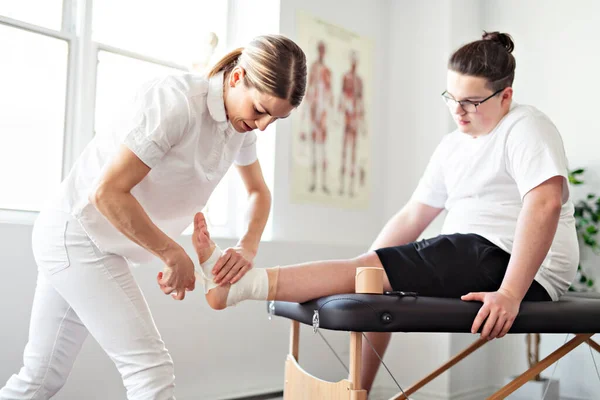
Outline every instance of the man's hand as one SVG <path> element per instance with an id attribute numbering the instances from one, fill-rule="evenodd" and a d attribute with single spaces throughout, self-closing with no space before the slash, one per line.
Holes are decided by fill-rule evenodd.
<path id="1" fill-rule="evenodd" d="M 475 319 L 471 329 L 472 334 L 478 332 L 484 321 L 486 321 L 481 333 L 481 337 L 489 340 L 503 337 L 510 329 L 519 311 L 521 301 L 507 292 L 501 289 L 495 292 L 474 292 L 462 296 L 461 299 L 465 301 L 479 301 L 483 303 Z"/>
<path id="2" fill-rule="evenodd" d="M 229 284 L 233 284 L 240 280 L 253 266 L 254 253 L 242 247 L 232 247 L 225 250 L 212 269 L 212 273 L 214 277 L 214 282 L 222 285 Z"/>

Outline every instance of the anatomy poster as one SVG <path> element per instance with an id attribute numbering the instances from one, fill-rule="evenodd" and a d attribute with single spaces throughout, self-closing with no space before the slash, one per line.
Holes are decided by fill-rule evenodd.
<path id="1" fill-rule="evenodd" d="M 292 164 L 291 199 L 293 203 L 317 204 L 356 209 L 368 208 L 371 175 L 370 160 L 371 125 L 372 111 L 371 104 L 373 49 L 371 41 L 352 32 L 302 12 L 297 15 L 297 42 L 307 55 L 308 75 L 306 96 L 292 122 Z"/>

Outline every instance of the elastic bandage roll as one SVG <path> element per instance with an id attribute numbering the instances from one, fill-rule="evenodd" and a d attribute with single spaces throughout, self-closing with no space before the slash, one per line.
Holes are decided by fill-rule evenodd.
<path id="1" fill-rule="evenodd" d="M 267 300 L 269 288 L 267 272 L 262 268 L 251 268 L 239 281 L 231 285 L 229 291 L 226 303 L 228 307 L 235 305 L 241 301 L 246 300 Z M 222 253 L 221 249 L 217 245 L 208 260 L 200 264 L 200 271 L 197 270 L 203 281 L 206 295 L 210 290 L 220 286 L 214 282 L 214 277 L 212 273 L 212 269 Z"/>

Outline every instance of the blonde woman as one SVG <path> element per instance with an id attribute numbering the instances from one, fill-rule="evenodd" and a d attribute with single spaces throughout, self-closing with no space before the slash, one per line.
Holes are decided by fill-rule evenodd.
<path id="1" fill-rule="evenodd" d="M 206 76 L 185 74 L 155 80 L 144 87 L 124 121 L 112 133 L 95 137 L 88 145 L 59 189 L 39 216 L 33 230 L 33 250 L 39 271 L 31 318 L 29 340 L 24 352 L 24 366 L 0 391 L 0 400 L 49 399 L 64 385 L 85 338 L 91 334 L 114 362 L 122 377 L 128 399 L 174 399 L 174 372 L 172 360 L 155 325 L 145 300 L 129 269 L 130 265 L 147 263 L 157 256 L 164 264 L 163 291 L 181 301 L 195 286 L 194 263 L 175 239 L 205 205 L 214 189 L 231 165 L 235 163 L 249 193 L 249 226 L 237 246 L 223 252 L 218 265 L 233 284 L 251 268 L 270 208 L 270 192 L 265 184 L 256 153 L 256 129 L 263 130 L 278 118 L 286 118 L 303 100 L 306 82 L 306 62 L 304 52 L 292 41 L 278 34 L 256 37 L 246 47 L 232 51 L 217 63 Z"/>

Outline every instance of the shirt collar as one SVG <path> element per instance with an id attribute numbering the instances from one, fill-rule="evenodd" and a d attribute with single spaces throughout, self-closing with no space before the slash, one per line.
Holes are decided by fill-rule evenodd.
<path id="1" fill-rule="evenodd" d="M 223 90 L 224 72 L 220 72 L 209 78 L 209 84 L 207 100 L 207 106 L 211 116 L 219 125 L 224 131 L 229 125 L 224 104 Z"/>

